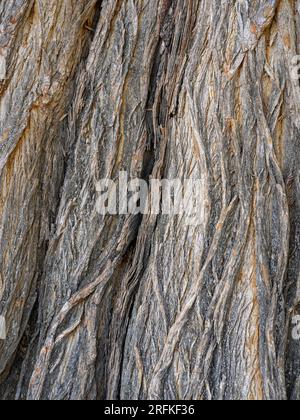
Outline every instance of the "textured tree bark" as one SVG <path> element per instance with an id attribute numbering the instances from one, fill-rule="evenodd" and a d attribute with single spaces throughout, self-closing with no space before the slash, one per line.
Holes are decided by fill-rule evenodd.
<path id="1" fill-rule="evenodd" d="M 0 2 L 0 314 L 6 325 L 6 339 L 0 340 L 0 399 L 146 399 L 271 400 L 300 399 L 300 345 L 292 337 L 292 318 L 300 308 L 300 140 L 298 118 L 300 101 L 299 84 L 290 77 L 290 62 L 299 51 L 300 23 L 300 0 L 13 0 Z M 120 170 L 126 170 L 132 178 L 199 178 L 202 182 L 201 220 L 198 226 L 188 226 L 184 216 L 143 215 L 101 216 L 96 212 L 96 181 L 103 178 L 116 179 Z"/>

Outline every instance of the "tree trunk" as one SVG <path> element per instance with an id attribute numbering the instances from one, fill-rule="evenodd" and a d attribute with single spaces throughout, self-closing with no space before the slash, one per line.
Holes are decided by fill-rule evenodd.
<path id="1" fill-rule="evenodd" d="M 291 76 L 290 66 L 299 49 L 300 0 L 13 0 L 0 2 L 0 314 L 6 338 L 0 341 L 0 399 L 79 399 L 170 399 L 273 400 L 300 399 L 300 345 L 293 337 L 293 322 L 300 309 L 300 139 L 298 115 L 300 108 L 299 82 Z M 102 179 L 117 179 L 120 171 L 127 171 L 131 179 L 201 179 L 201 206 L 198 225 L 189 225 L 182 214 L 174 217 L 160 214 L 100 216 L 96 209 L 96 182 Z"/>

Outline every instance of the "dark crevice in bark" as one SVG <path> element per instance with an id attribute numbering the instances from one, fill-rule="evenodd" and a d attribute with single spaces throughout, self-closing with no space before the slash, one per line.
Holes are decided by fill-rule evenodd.
<path id="1" fill-rule="evenodd" d="M 12 358 L 11 363 L 7 370 L 6 377 L 1 379 L 0 392 L 3 400 L 22 400 L 26 399 L 26 395 L 22 392 L 27 388 L 29 379 L 26 375 L 30 369 L 30 367 L 33 368 L 34 360 L 32 356 L 36 342 L 38 326 L 38 296 L 30 313 L 30 316 L 23 335 L 14 356 Z"/>
<path id="2" fill-rule="evenodd" d="M 163 88 L 164 80 L 168 57 L 171 51 L 172 38 L 175 27 L 173 20 L 173 16 L 168 12 L 175 6 L 174 2 L 167 1 L 163 13 L 163 30 L 153 55 L 152 66 L 148 89 L 148 97 L 146 105 L 145 116 L 147 132 L 147 147 L 143 156 L 143 166 L 141 172 L 141 178 L 148 182 L 153 173 L 155 165 L 160 157 L 161 142 L 165 141 L 161 128 L 165 126 L 168 115 L 168 104 L 164 103 Z M 128 279 L 128 286 L 130 289 L 130 293 L 127 297 L 126 305 L 127 309 L 120 323 L 121 328 L 119 345 L 118 349 L 121 355 L 118 378 L 118 383 L 114 388 L 114 393 L 111 388 L 106 396 L 109 398 L 121 399 L 122 373 L 126 363 L 124 358 L 126 342 L 128 337 L 128 330 L 132 320 L 137 296 L 140 286 L 140 279 L 142 279 L 147 269 L 149 260 L 151 253 L 151 234 L 155 231 L 157 224 L 157 217 L 154 225 L 148 233 L 148 239 L 143 245 L 143 249 L 137 248 L 137 241 L 134 245 L 134 252 L 141 262 L 141 266 L 137 272 L 134 270 L 132 277 Z M 147 227 L 146 217 L 141 217 L 136 240 L 139 236 L 144 234 Z"/>
<path id="3" fill-rule="evenodd" d="M 128 330 L 133 314 L 133 310 L 135 302 L 136 294 L 138 290 L 138 286 L 137 284 L 132 292 L 132 295 L 129 303 L 128 304 L 128 308 L 129 308 L 125 325 L 122 326 L 126 329 L 125 330 L 123 340 L 123 342 L 121 346 L 121 355 L 122 353 L 120 364 L 120 370 L 119 381 L 116 392 L 116 398 L 117 400 L 121 400 L 122 373 L 124 366 L 125 361 L 124 360 L 124 353 L 127 335 L 128 335 Z"/>

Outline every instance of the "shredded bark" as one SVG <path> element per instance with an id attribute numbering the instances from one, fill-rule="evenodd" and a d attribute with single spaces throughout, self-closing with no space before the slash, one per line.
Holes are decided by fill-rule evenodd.
<path id="1" fill-rule="evenodd" d="M 292 339 L 293 316 L 300 314 L 300 84 L 291 77 L 291 61 L 299 53 L 300 27 L 300 0 L 13 0 L 0 2 L 0 317 L 5 340 L 0 334 L 0 399 L 94 400 L 101 399 L 300 400 L 300 342 Z M 132 179 L 201 178 L 201 220 L 198 226 L 188 226 L 184 216 L 146 215 L 100 216 L 96 210 L 96 181 L 105 178 L 116 179 L 120 171 L 127 171 Z"/>

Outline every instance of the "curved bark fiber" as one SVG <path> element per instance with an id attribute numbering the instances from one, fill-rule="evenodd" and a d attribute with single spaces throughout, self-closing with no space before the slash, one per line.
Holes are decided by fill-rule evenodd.
<path id="1" fill-rule="evenodd" d="M 292 339 L 292 318 L 300 307 L 300 185 L 299 84 L 290 77 L 290 63 L 299 50 L 300 0 L 13 0 L 0 2 L 0 315 L 6 319 L 7 338 L 0 341 L 0 399 L 172 399 L 271 400 L 300 399 L 300 345 Z M 184 216 L 143 215 L 101 216 L 95 211 L 97 179 L 116 178 L 123 169 L 133 178 L 200 178 L 202 186 L 201 220 L 198 226 L 188 226 Z"/>

